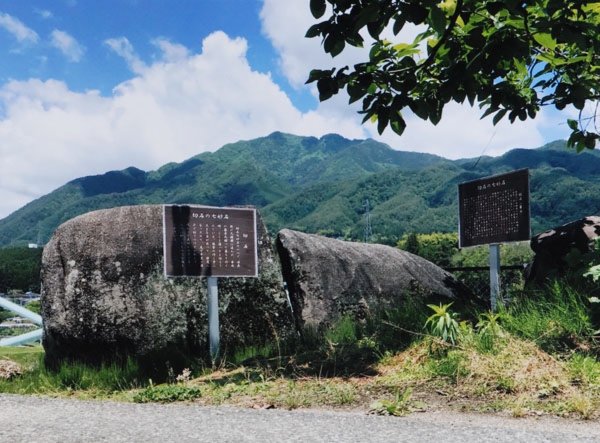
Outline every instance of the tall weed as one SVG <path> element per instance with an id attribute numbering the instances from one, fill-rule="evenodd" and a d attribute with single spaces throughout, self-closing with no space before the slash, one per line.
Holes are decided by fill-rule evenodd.
<path id="1" fill-rule="evenodd" d="M 541 348 L 548 352 L 563 352 L 574 347 L 579 342 L 587 340 L 595 330 L 591 304 L 588 295 L 576 287 L 569 285 L 566 280 L 556 280 L 544 288 L 526 291 L 519 297 L 513 300 L 512 304 L 502 312 L 502 321 L 508 331 L 518 336 L 535 341 Z"/>

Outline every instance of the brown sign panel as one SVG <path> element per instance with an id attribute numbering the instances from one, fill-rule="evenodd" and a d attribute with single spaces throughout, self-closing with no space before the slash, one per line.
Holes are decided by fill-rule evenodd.
<path id="1" fill-rule="evenodd" d="M 509 173 L 485 178 L 465 183 L 459 185 L 459 237 L 460 247 L 529 240 L 530 236 L 529 174 L 528 168 Z"/>
<path id="2" fill-rule="evenodd" d="M 256 277 L 258 273 L 256 210 L 251 208 L 238 208 L 180 205 L 164 205 L 163 211 L 164 251 L 165 275 L 173 277 L 178 276 L 203 277 Z"/>

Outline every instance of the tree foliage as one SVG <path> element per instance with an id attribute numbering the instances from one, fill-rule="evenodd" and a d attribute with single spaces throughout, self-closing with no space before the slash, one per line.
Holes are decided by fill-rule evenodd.
<path id="1" fill-rule="evenodd" d="M 600 60 L 600 2 L 581 0 L 487 1 L 479 0 L 310 0 L 310 9 L 315 18 L 319 19 L 330 13 L 329 17 L 311 27 L 305 36 L 322 38 L 324 51 L 334 56 L 343 52 L 347 45 L 363 47 L 366 32 L 373 40 L 367 61 L 348 67 L 311 71 L 307 83 L 316 82 L 321 101 L 326 100 L 345 88 L 351 103 L 362 99 L 363 121 L 376 122 L 380 134 L 388 127 L 401 135 L 407 124 L 401 112 L 408 108 L 417 116 L 436 124 L 441 120 L 444 106 L 450 102 L 477 104 L 483 111 L 482 117 L 493 115 L 494 125 L 506 116 L 511 122 L 535 117 L 542 106 L 553 106 L 560 110 L 572 105 L 580 111 L 580 119 L 567 121 L 572 132 L 568 144 L 580 151 L 587 148 L 593 149 L 600 135 L 593 116 L 587 119 L 583 113 L 585 105 L 598 99 Z M 420 32 L 414 39 L 404 42 L 392 42 L 384 37 L 389 34 L 397 36 L 406 25 L 415 25 Z"/>
<path id="2" fill-rule="evenodd" d="M 18 292 L 27 291 L 40 292 L 40 273 L 42 249 L 16 248 L 9 248 L 5 249 L 0 249 L 0 293 L 8 293 L 12 290 L 19 288 Z"/>
<path id="3" fill-rule="evenodd" d="M 397 247 L 422 257 L 442 267 L 447 267 L 451 266 L 451 261 L 454 255 L 458 253 L 458 233 L 440 233 L 436 232 L 429 234 L 423 234 L 409 233 L 404 235 L 401 240 L 397 242 Z"/>
<path id="4" fill-rule="evenodd" d="M 488 245 L 461 249 L 458 248 L 458 232 L 444 233 L 435 232 L 428 234 L 407 233 L 397 243 L 397 247 L 420 256 L 442 267 L 482 267 L 489 266 L 489 249 Z M 528 242 L 506 243 L 501 245 L 501 261 L 503 266 L 512 265 L 520 265 L 531 261 L 533 254 Z"/>

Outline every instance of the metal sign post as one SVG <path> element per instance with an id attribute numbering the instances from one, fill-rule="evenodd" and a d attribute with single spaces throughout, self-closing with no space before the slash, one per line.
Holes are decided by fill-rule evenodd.
<path id="1" fill-rule="evenodd" d="M 498 304 L 498 300 L 500 296 L 500 249 L 498 244 L 489 244 L 490 264 L 490 300 L 491 308 L 492 312 L 497 312 Z"/>
<path id="2" fill-rule="evenodd" d="M 209 338 L 209 344 L 211 359 L 215 361 L 218 354 L 220 342 L 219 320 L 218 305 L 218 286 L 216 277 L 207 277 L 208 301 L 207 303 L 208 307 Z"/>
<path id="3" fill-rule="evenodd" d="M 492 311 L 496 311 L 501 290 L 500 283 L 500 260 L 499 243 L 530 240 L 530 210 L 529 187 L 529 169 L 523 169 L 508 173 L 484 178 L 460 184 L 458 188 L 459 194 L 459 248 L 488 244 L 490 252 L 490 299 Z"/>
<path id="4" fill-rule="evenodd" d="M 218 355 L 220 339 L 219 328 L 218 286 L 217 277 L 258 277 L 258 267 L 256 210 L 252 208 L 219 207 L 180 205 L 164 205 L 163 210 L 164 252 L 165 276 L 170 277 L 207 277 L 207 305 L 209 328 L 209 345 L 211 358 L 214 362 Z"/>

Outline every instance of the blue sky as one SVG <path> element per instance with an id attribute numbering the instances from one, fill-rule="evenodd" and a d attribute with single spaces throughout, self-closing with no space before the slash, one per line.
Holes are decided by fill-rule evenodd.
<path id="1" fill-rule="evenodd" d="M 362 60 L 364 50 L 347 51 L 333 61 L 321 51 L 319 40 L 303 38 L 307 28 L 314 23 L 305 0 L 0 0 L 0 213 L 2 217 L 75 178 L 133 166 L 151 171 L 170 161 L 180 162 L 203 151 L 214 151 L 224 144 L 268 135 L 274 131 L 317 136 L 335 132 L 349 138 L 375 138 L 401 150 L 432 153 L 451 158 L 475 157 L 481 154 L 497 155 L 516 147 L 532 148 L 568 135 L 564 115 L 543 112 L 535 120 L 511 125 L 505 122 L 493 128 L 491 119 L 479 120 L 480 111 L 466 106 L 450 105 L 437 128 L 408 115 L 408 131 L 400 138 L 388 130 L 380 137 L 373 126 L 360 124 L 361 118 L 342 95 L 320 105 L 313 85 L 304 85 L 310 69 L 341 66 Z"/>

